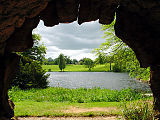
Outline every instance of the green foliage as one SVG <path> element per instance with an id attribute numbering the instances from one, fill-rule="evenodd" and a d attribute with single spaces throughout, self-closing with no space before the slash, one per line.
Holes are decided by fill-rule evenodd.
<path id="1" fill-rule="evenodd" d="M 123 115 L 122 113 L 123 118 L 125 118 L 125 120 L 156 120 L 154 116 L 154 113 L 153 108 L 151 104 L 151 103 L 144 102 L 140 101 L 142 102 L 131 102 L 129 105 L 126 103 L 123 104 L 123 112 L 122 110 Z"/>
<path id="2" fill-rule="evenodd" d="M 50 57 L 47 59 L 45 59 L 44 64 L 45 65 L 58 65 L 59 59 L 57 58 L 53 59 Z"/>
<path id="3" fill-rule="evenodd" d="M 92 59 L 88 58 L 85 58 L 84 60 L 84 64 L 88 69 L 89 67 L 89 71 L 91 71 L 91 70 L 95 65 Z"/>
<path id="4" fill-rule="evenodd" d="M 130 76 L 135 78 L 148 80 L 149 78 L 149 68 L 145 69 L 146 68 L 140 68 L 140 65 L 137 59 L 135 54 L 132 49 L 127 46 L 122 40 L 115 36 L 114 26 L 115 22 L 115 21 L 110 25 L 102 25 L 102 29 L 104 32 L 104 38 L 106 38 L 106 42 L 101 44 L 99 48 L 94 49 L 93 52 L 97 54 L 96 55 L 100 56 L 101 55 L 106 55 L 105 62 L 110 63 L 114 63 L 113 71 L 118 72 L 129 72 Z M 101 62 L 101 58 L 99 57 L 98 58 Z"/>
<path id="5" fill-rule="evenodd" d="M 59 58 L 52 59 L 50 56 L 49 58 L 44 61 L 44 65 L 58 65 L 59 61 Z M 75 59 L 72 60 L 72 58 L 71 60 L 69 56 L 64 56 L 64 57 L 66 64 L 78 64 L 78 61 Z"/>
<path id="6" fill-rule="evenodd" d="M 94 62 L 96 63 L 94 64 L 105 64 L 106 60 L 106 56 L 100 53 L 99 52 L 98 58 L 96 58 Z"/>
<path id="7" fill-rule="evenodd" d="M 72 64 L 78 64 L 78 60 L 77 59 L 73 59 L 72 62 Z"/>
<path id="8" fill-rule="evenodd" d="M 136 78 L 137 79 L 148 80 L 150 76 L 150 67 L 146 68 L 140 68 L 140 64 L 139 64 L 138 60 L 133 61 L 135 62 L 131 62 L 127 63 L 128 68 L 127 66 L 127 68 L 129 72 L 130 77 Z"/>
<path id="9" fill-rule="evenodd" d="M 47 72 L 44 71 L 39 63 L 35 61 L 32 61 L 24 63 L 21 60 L 20 63 L 20 69 L 17 73 L 13 78 L 11 85 L 13 86 L 17 86 L 22 89 L 35 88 L 46 88 L 48 84 L 47 79 L 49 77 L 48 73 L 47 76 L 45 73 Z"/>
<path id="10" fill-rule="evenodd" d="M 69 56 L 64 56 L 64 58 L 66 62 L 66 64 L 72 64 L 72 61 Z"/>
<path id="11" fill-rule="evenodd" d="M 9 96 L 11 100 L 15 102 L 23 101 L 27 101 L 44 102 L 67 102 L 80 103 L 99 102 L 117 102 L 127 100 L 125 101 L 137 100 L 143 98 L 142 94 L 141 93 L 131 89 L 123 89 L 119 91 L 118 90 L 114 90 L 95 88 L 89 89 L 85 88 L 71 89 L 56 87 L 51 87 L 44 89 L 35 89 L 25 90 L 21 90 L 16 87 L 13 87 L 9 92 Z"/>
<path id="12" fill-rule="evenodd" d="M 63 54 L 60 54 L 58 58 L 59 60 L 59 64 L 58 62 L 59 66 L 59 68 L 62 72 L 63 69 L 63 72 L 66 66 L 66 64 L 65 59 Z"/>
<path id="13" fill-rule="evenodd" d="M 32 36 L 34 40 L 34 46 L 30 49 L 27 50 L 23 52 L 20 52 L 17 54 L 21 55 L 21 60 L 19 65 L 19 69 L 13 78 L 11 85 L 12 86 L 17 86 L 22 89 L 35 88 L 46 88 L 48 83 L 47 80 L 47 79 L 49 76 L 50 75 L 45 75 L 45 70 L 43 70 L 41 66 L 44 59 L 45 58 L 46 48 L 43 44 L 41 45 L 39 45 L 40 37 L 40 35 L 34 34 Z"/>
<path id="14" fill-rule="evenodd" d="M 40 46 L 39 41 L 41 40 L 41 36 L 38 34 L 33 34 L 32 37 L 34 41 L 34 44 L 32 48 L 28 49 L 23 52 L 19 52 L 20 55 L 23 56 L 30 58 L 30 59 L 39 61 L 40 64 L 42 64 L 45 59 L 46 49 L 46 48 L 42 43 Z"/>

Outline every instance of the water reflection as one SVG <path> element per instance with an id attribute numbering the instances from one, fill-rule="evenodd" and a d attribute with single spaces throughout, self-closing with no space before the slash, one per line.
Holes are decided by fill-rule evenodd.
<path id="1" fill-rule="evenodd" d="M 58 87 L 71 88 L 82 88 L 80 87 L 86 88 L 90 88 L 97 87 L 109 89 L 116 89 L 120 90 L 121 89 L 130 87 L 134 89 L 137 89 L 150 91 L 150 89 L 147 83 L 142 83 L 139 81 L 129 78 L 129 77 L 128 73 L 123 73 L 105 72 L 49 72 L 50 75 L 49 80 L 49 86 L 55 87 L 60 86 Z"/>

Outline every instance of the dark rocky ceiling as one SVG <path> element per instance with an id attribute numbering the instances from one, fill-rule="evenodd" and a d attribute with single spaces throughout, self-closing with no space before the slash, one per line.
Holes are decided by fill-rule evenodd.
<path id="1" fill-rule="evenodd" d="M 159 56 L 160 50 L 159 46 L 160 44 L 159 40 L 160 36 L 159 34 L 160 30 L 160 0 L 47 0 L 19 0 L 21 1 L 13 0 L 0 0 L 0 54 L 2 55 L 6 52 L 11 52 L 22 51 L 29 48 L 33 45 L 32 35 L 32 31 L 38 24 L 40 19 L 43 20 L 46 26 L 52 26 L 56 25 L 60 23 L 69 23 L 78 20 L 79 25 L 85 22 L 94 21 L 99 19 L 100 24 L 110 24 L 114 19 L 115 13 L 116 11 L 116 26 L 115 24 L 116 35 L 122 39 L 126 43 L 134 50 L 142 66 L 146 67 L 150 65 L 159 64 Z"/>

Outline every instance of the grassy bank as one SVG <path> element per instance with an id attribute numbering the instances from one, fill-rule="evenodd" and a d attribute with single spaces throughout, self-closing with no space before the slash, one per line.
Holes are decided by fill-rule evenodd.
<path id="1" fill-rule="evenodd" d="M 64 71 L 69 72 L 88 72 L 89 71 L 88 68 L 85 67 L 85 65 L 66 65 L 66 69 L 65 67 Z M 90 71 L 95 72 L 103 72 L 111 70 L 110 69 L 110 65 L 108 64 L 104 65 L 97 65 Z M 44 65 L 41 67 L 47 71 L 51 70 L 52 72 L 56 72 L 60 71 L 58 65 Z"/>
<path id="2" fill-rule="evenodd" d="M 116 90 L 112 90 L 96 88 L 89 89 L 83 88 L 75 89 L 71 89 L 55 87 L 48 87 L 50 88 L 43 89 L 39 89 L 21 90 L 17 88 L 13 88 L 9 91 L 9 95 L 10 99 L 14 102 L 16 106 L 15 109 L 15 115 L 18 116 L 47 116 L 54 117 L 58 116 L 59 117 L 64 116 L 68 117 L 75 116 L 103 116 L 118 115 L 122 114 L 120 107 L 122 101 L 127 101 L 143 99 L 144 98 L 141 93 L 137 92 L 134 90 L 128 89 L 124 89 L 120 91 Z M 81 112 L 74 112 L 77 110 L 81 110 Z"/>
<path id="3" fill-rule="evenodd" d="M 115 90 L 103 89 L 97 88 L 87 89 L 85 88 L 71 89 L 56 87 L 48 87 L 50 88 L 42 89 L 35 89 L 25 90 L 21 90 L 17 88 L 12 88 L 9 92 L 9 96 L 12 101 L 16 102 L 25 101 L 44 102 L 63 102 L 80 103 L 99 102 L 115 102 L 126 101 L 137 100 L 143 98 L 142 94 L 134 90 L 130 89 L 122 89 L 121 91 Z"/>

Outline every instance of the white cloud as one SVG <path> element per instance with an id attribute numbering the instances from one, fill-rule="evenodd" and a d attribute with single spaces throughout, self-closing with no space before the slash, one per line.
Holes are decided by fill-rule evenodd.
<path id="1" fill-rule="evenodd" d="M 56 58 L 61 52 L 62 54 L 70 56 L 73 60 L 73 58 L 80 59 L 85 57 L 89 57 L 92 59 L 96 58 L 95 57 L 94 54 L 91 53 L 92 49 L 95 48 L 100 47 L 98 46 L 106 40 L 102 38 L 102 37 L 104 33 L 99 29 L 101 29 L 100 25 L 97 21 L 95 22 L 83 23 L 82 25 L 78 25 L 77 22 L 75 22 L 68 24 L 60 24 L 53 27 L 46 27 L 44 26 L 42 20 L 34 31 L 34 33 L 37 33 L 41 35 L 42 37 L 42 41 L 47 48 L 47 53 L 46 57 L 48 58 L 49 57 Z"/>
<path id="2" fill-rule="evenodd" d="M 57 58 L 59 55 L 61 53 L 65 55 L 70 56 L 71 59 L 75 59 L 79 60 L 86 57 L 90 58 L 94 60 L 96 58 L 94 54 L 91 53 L 92 50 L 88 49 L 76 50 L 72 50 L 58 49 L 57 47 L 53 46 L 51 48 L 50 46 L 47 50 L 47 56 L 45 57 L 49 58 L 47 57 Z"/>

